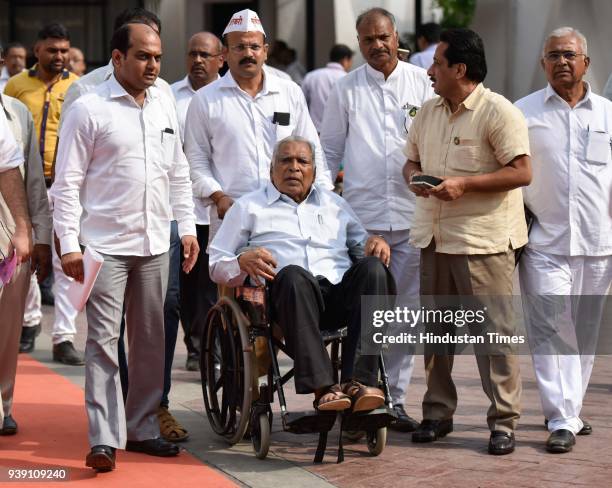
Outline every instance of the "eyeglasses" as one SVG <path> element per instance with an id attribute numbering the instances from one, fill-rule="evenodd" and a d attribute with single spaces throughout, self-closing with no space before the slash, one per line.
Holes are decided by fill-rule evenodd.
<path id="1" fill-rule="evenodd" d="M 220 53 L 214 54 L 203 51 L 197 51 L 193 50 L 188 53 L 188 56 L 194 60 L 200 57 L 205 60 L 220 56 L 222 54 Z"/>
<path id="2" fill-rule="evenodd" d="M 258 44 L 238 44 L 240 45 L 233 46 L 229 48 L 231 50 L 236 53 L 241 53 L 246 51 L 247 49 L 252 51 L 256 53 L 260 52 L 263 48 L 263 46 Z"/>
<path id="3" fill-rule="evenodd" d="M 552 51 L 545 54 L 544 57 L 547 61 L 552 62 L 556 62 L 562 57 L 567 61 L 574 62 L 578 56 L 588 56 L 583 53 L 577 53 L 573 51 L 565 51 L 561 52 L 557 51 Z"/>

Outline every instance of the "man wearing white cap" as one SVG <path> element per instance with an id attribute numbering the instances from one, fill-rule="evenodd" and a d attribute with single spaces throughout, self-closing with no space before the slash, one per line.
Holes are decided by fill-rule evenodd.
<path id="1" fill-rule="evenodd" d="M 292 134 L 303 137 L 315 143 L 316 181 L 327 188 L 332 188 L 331 178 L 321 148 L 317 132 L 310 118 L 303 93 L 297 84 L 266 73 L 262 67 L 267 58 L 268 47 L 264 31 L 258 15 L 247 8 L 233 15 L 223 34 L 223 51 L 229 70 L 221 79 L 199 90 L 190 102 L 185 125 L 185 152 L 190 165 L 196 206 L 205 207 L 214 202 L 217 212 L 211 212 L 211 235 L 215 226 L 214 220 L 222 219 L 236 198 L 257 189 L 269 180 L 272 151 L 276 142 Z"/>

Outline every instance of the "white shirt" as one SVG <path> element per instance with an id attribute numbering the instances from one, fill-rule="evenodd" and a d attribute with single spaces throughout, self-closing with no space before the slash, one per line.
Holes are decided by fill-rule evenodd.
<path id="1" fill-rule="evenodd" d="M 100 67 L 84 75 L 71 84 L 65 95 L 63 104 L 61 117 L 65 114 L 70 106 L 81 96 L 92 91 L 102 83 L 110 78 L 114 71 L 111 59 L 108 64 Z M 161 89 L 173 99 L 172 91 L 168 83 L 164 80 L 158 77 L 153 85 Z"/>
<path id="2" fill-rule="evenodd" d="M 303 91 L 308 105 L 311 117 L 316 128 L 320 132 L 326 102 L 331 91 L 338 80 L 347 74 L 344 68 L 341 64 L 334 62 L 330 62 L 323 68 L 318 69 L 306 74 L 301 85 Z"/>
<path id="3" fill-rule="evenodd" d="M 272 154 L 276 142 L 291 135 L 298 135 L 314 142 L 316 147 L 315 160 L 317 170 L 316 181 L 329 188 L 333 187 L 316 130 L 310 118 L 302 91 L 295 83 L 264 73 L 263 88 L 254 98 L 238 87 L 229 70 L 222 78 L 198 90 L 190 103 L 185 124 L 185 152 L 190 165 L 194 194 L 199 200 L 197 206 L 207 207 L 212 203 L 207 197 L 220 190 L 235 199 L 264 185 L 269 179 Z M 281 125 L 273 123 L 274 112 L 289 113 L 289 125 Z"/>
<path id="4" fill-rule="evenodd" d="M 161 90 L 153 86 L 147 90 L 145 102 L 142 109 L 112 76 L 92 92 L 79 98 L 68 113 L 61 127 L 56 169 L 56 178 L 51 190 L 54 206 L 54 227 L 60 241 L 63 254 L 80 251 L 79 242 L 104 254 L 140 256 L 158 255 L 169 250 L 171 207 L 176 216 L 180 236 L 196 235 L 188 165 L 181 148 L 177 118 L 173 101 Z"/>
<path id="5" fill-rule="evenodd" d="M 332 283 L 338 283 L 352 264 L 351 256 L 357 259 L 363 257 L 367 233 L 347 203 L 333 192 L 313 185 L 309 196 L 299 204 L 276 189 L 270 181 L 265 186 L 238 199 L 225 216 L 218 232 L 211 243 L 209 262 L 211 277 L 215 282 L 237 287 L 248 276 L 240 270 L 237 258 L 240 253 L 254 247 L 264 247 L 269 250 L 277 261 L 276 272 L 289 265 L 297 265 L 309 271 L 315 276 L 324 276 Z"/>
<path id="6" fill-rule="evenodd" d="M 19 147 L 9 126 L 4 111 L 0 107 L 0 173 L 20 166 L 23 162 L 23 154 Z"/>
<path id="7" fill-rule="evenodd" d="M 184 134 L 185 122 L 188 108 L 192 98 L 196 93 L 191 84 L 188 76 L 170 85 L 176 102 L 176 106 L 178 119 L 180 130 L 181 142 L 184 143 Z M 210 208 L 199 205 L 196 198 L 194 198 L 196 224 L 201 225 L 210 225 Z M 219 79 L 218 74 L 216 79 Z"/>
<path id="8" fill-rule="evenodd" d="M 525 204 L 535 214 L 536 218 L 530 233 L 528 246 L 547 253 L 570 256 L 603 256 L 612 254 L 612 102 L 593 93 L 587 83 L 587 94 L 573 109 L 558 95 L 550 85 L 516 102 L 516 106 L 524 113 L 528 123 L 533 173 L 532 183 L 523 190 Z"/>
<path id="9" fill-rule="evenodd" d="M 0 72 L 0 93 L 4 92 L 4 88 L 8 81 L 10 77 L 7 69 L 6 66 L 3 66 Z"/>
<path id="10" fill-rule="evenodd" d="M 433 63 L 434 54 L 437 47 L 439 43 L 435 43 L 428 46 L 425 50 L 412 54 L 409 59 L 410 63 L 425 69 L 426 71 L 430 68 Z"/>
<path id="11" fill-rule="evenodd" d="M 266 74 L 270 74 L 286 80 L 288 81 L 292 81 L 292 79 L 290 75 L 283 71 L 266 64 L 263 65 L 263 70 Z"/>
<path id="12" fill-rule="evenodd" d="M 342 161 L 344 164 L 344 196 L 367 229 L 384 231 L 410 229 L 416 199 L 409 189 L 401 173 L 406 160 L 403 149 L 412 119 L 410 112 L 416 115 L 416 109 L 433 96 L 431 84 L 424 70 L 399 60 L 395 69 L 385 81 L 383 74 L 367 64 L 361 66 L 337 82 L 328 99 L 320 136 L 329 167 L 335 177 Z"/>

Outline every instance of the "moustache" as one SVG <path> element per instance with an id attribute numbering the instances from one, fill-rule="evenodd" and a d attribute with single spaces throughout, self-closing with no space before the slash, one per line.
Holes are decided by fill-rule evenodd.
<path id="1" fill-rule="evenodd" d="M 257 64 L 257 60 L 256 62 L 255 58 L 252 58 L 246 57 L 248 58 L 243 58 L 239 63 L 240 65 L 251 64 Z"/>

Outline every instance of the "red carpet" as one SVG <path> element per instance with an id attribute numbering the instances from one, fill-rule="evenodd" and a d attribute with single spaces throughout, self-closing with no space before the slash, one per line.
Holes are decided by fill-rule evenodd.
<path id="1" fill-rule="evenodd" d="M 8 468 L 32 469 L 67 469 L 70 486 L 158 487 L 233 487 L 237 485 L 184 450 L 176 458 L 160 458 L 122 451 L 117 452 L 117 467 L 113 472 L 97 474 L 84 465 L 85 456 L 89 450 L 87 438 L 87 426 L 83 390 L 65 378 L 26 355 L 20 355 L 15 396 L 14 415 L 20 430 L 16 436 L 0 437 L 0 485 L 8 486 Z M 27 483 L 22 481 L 11 486 L 29 486 L 40 487 L 51 483 L 42 481 Z"/>

